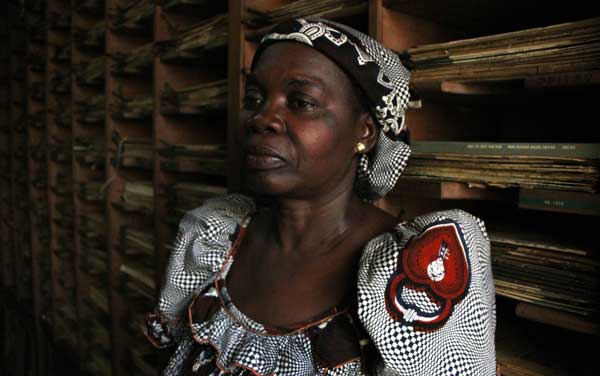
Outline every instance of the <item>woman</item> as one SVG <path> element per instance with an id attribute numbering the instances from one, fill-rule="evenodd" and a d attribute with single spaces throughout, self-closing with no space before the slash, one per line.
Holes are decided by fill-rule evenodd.
<path id="1" fill-rule="evenodd" d="M 182 221 L 156 313 L 147 317 L 147 336 L 157 347 L 177 346 L 164 375 L 217 375 L 221 374 L 274 375 L 349 375 L 368 374 L 395 375 L 495 375 L 494 333 L 495 327 L 494 290 L 489 259 L 489 243 L 482 221 L 460 210 L 431 213 L 404 224 L 369 203 L 390 191 L 405 166 L 410 150 L 405 140 L 404 114 L 408 101 L 408 73 L 394 53 L 370 38 L 341 24 L 311 17 L 281 24 L 259 44 L 247 82 L 244 104 L 244 179 L 250 196 L 236 194 L 210 200 L 203 206 L 188 213 Z"/>

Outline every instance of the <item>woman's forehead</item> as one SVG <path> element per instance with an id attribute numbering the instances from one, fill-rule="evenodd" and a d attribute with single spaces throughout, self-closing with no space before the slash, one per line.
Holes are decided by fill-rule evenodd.
<path id="1" fill-rule="evenodd" d="M 304 80 L 324 86 L 341 86 L 346 89 L 350 83 L 349 79 L 340 67 L 325 55 L 318 51 L 310 47 L 297 42 L 278 42 L 267 47 L 258 58 L 254 67 L 253 74 L 255 79 L 269 78 L 275 75 L 283 75 L 287 77 L 292 78 L 299 84 Z"/>

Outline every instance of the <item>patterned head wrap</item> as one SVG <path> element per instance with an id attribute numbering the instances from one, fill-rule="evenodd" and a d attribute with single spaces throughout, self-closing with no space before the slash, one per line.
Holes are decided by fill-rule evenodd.
<path id="1" fill-rule="evenodd" d="M 371 202 L 382 197 L 392 189 L 403 170 L 410 154 L 410 148 L 407 143 L 408 133 L 405 124 L 405 113 L 409 100 L 409 71 L 404 67 L 395 53 L 370 37 L 342 24 L 318 18 L 305 18 L 293 20 L 280 24 L 270 33 L 263 37 L 258 47 L 252 63 L 253 68 L 266 47 L 278 41 L 295 41 L 314 48 L 334 61 L 360 88 L 366 97 L 370 110 L 380 127 L 380 132 L 377 143 L 371 152 L 361 155 L 355 188 L 360 197 Z"/>

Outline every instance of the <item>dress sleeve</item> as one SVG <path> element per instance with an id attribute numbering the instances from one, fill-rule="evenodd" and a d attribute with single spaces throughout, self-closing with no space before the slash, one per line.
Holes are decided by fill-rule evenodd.
<path id="1" fill-rule="evenodd" d="M 358 278 L 358 312 L 359 318 L 379 354 L 374 373 L 380 375 L 420 375 L 427 376 L 464 375 L 491 376 L 496 374 L 496 365 L 494 339 L 495 329 L 495 291 L 492 276 L 489 239 L 483 221 L 462 210 L 447 210 L 420 216 L 405 225 L 399 224 L 392 233 L 385 234 L 371 241 L 366 247 L 360 262 Z"/>
<path id="2" fill-rule="evenodd" d="M 221 265 L 222 261 L 231 247 L 233 237 L 244 217 L 254 210 L 254 203 L 250 198 L 240 195 L 233 194 L 207 200 L 203 206 L 186 213 L 180 223 L 166 270 L 163 284 L 155 311 L 146 316 L 145 334 L 152 344 L 158 347 L 166 347 L 175 343 L 182 333 L 180 324 L 193 297 L 195 292 L 202 289 L 212 282 Z"/>

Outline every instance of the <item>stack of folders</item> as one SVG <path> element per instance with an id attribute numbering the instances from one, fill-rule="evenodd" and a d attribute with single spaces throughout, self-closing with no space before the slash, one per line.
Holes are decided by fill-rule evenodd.
<path id="1" fill-rule="evenodd" d="M 73 152 L 74 158 L 77 162 L 88 166 L 93 170 L 100 171 L 104 171 L 104 148 L 103 139 L 76 137 L 73 143 Z M 94 176 L 93 180 L 102 180 L 104 176 Z"/>
<path id="2" fill-rule="evenodd" d="M 492 249 L 493 270 L 497 293 L 514 299 L 539 305 L 588 317 L 598 313 L 600 306 L 600 260 L 592 244 L 579 244 L 573 241 L 567 241 L 567 234 L 539 232 L 525 226 L 518 228 L 506 228 L 506 224 L 501 227 L 488 226 Z"/>
<path id="3" fill-rule="evenodd" d="M 106 222 L 101 214 L 90 211 L 85 211 L 79 218 L 79 228 L 78 230 L 79 238 L 82 248 L 87 249 L 94 249 L 100 251 L 105 251 L 106 247 L 106 241 L 105 237 L 106 231 Z"/>
<path id="4" fill-rule="evenodd" d="M 108 299 L 106 288 L 102 288 L 97 285 L 89 285 L 88 292 L 89 302 L 91 302 L 95 308 L 104 314 L 104 316 L 109 316 L 110 314 Z"/>
<path id="5" fill-rule="evenodd" d="M 65 302 L 55 309 L 58 314 L 53 317 L 56 339 L 56 341 L 66 345 L 70 351 L 77 351 L 77 331 L 72 329 L 77 327 L 76 311 L 73 304 L 74 300 L 68 302 Z"/>
<path id="6" fill-rule="evenodd" d="M 76 118 L 80 125 L 103 125 L 105 120 L 105 95 L 101 94 L 101 95 L 90 96 L 82 100 L 75 100 L 74 105 L 74 113 Z"/>
<path id="7" fill-rule="evenodd" d="M 209 144 L 193 145 L 171 144 L 163 143 L 163 146 L 158 150 L 161 157 L 160 167 L 167 171 L 182 173 L 196 173 L 205 175 L 220 176 L 226 176 L 226 146 L 223 144 Z"/>
<path id="8" fill-rule="evenodd" d="M 154 154 L 154 148 L 152 140 L 144 138 L 130 139 L 124 137 L 122 138 L 116 131 L 113 135 L 113 141 L 115 145 L 116 152 L 112 162 L 115 167 L 137 168 L 139 169 L 150 170 L 153 168 Z"/>
<path id="9" fill-rule="evenodd" d="M 64 72 L 56 71 L 50 79 L 49 86 L 50 90 L 53 94 L 62 95 L 67 95 L 71 93 L 71 72 Z"/>
<path id="10" fill-rule="evenodd" d="M 182 30 L 173 30 L 174 37 L 171 39 L 155 43 L 154 48 L 156 53 L 163 62 L 176 61 L 191 60 L 203 58 L 207 56 L 207 52 L 226 45 L 228 36 L 228 16 L 224 14 L 212 17 L 190 27 Z"/>
<path id="11" fill-rule="evenodd" d="M 151 308 L 154 301 L 156 292 L 155 275 L 155 259 L 154 254 L 155 242 L 154 233 L 150 231 L 130 226 L 122 226 L 120 232 L 120 246 L 123 262 L 120 267 L 121 277 L 124 292 L 134 304 L 132 310 L 139 313 Z"/>
<path id="12" fill-rule="evenodd" d="M 104 197 L 103 184 L 102 182 L 82 182 L 80 183 L 76 183 L 76 190 L 79 198 L 85 201 L 92 202 L 99 202 L 103 201 Z"/>
<path id="13" fill-rule="evenodd" d="M 71 151 L 66 143 L 62 142 L 59 140 L 54 140 L 54 142 L 51 141 L 48 148 L 49 150 L 49 158 L 55 162 L 60 163 L 69 163 L 71 160 Z"/>
<path id="14" fill-rule="evenodd" d="M 104 55 L 90 60 L 86 63 L 74 66 L 73 71 L 76 81 L 78 85 L 90 86 L 101 86 L 104 84 L 105 68 L 106 59 Z"/>
<path id="15" fill-rule="evenodd" d="M 414 68 L 411 83 L 415 89 L 426 88 L 431 84 L 435 86 L 442 82 L 442 91 L 446 82 L 498 82 L 504 80 L 524 79 L 526 87 L 538 87 L 582 85 L 597 83 L 600 66 L 600 18 L 592 19 L 476 38 L 422 46 L 410 49 L 406 52 Z"/>
<path id="16" fill-rule="evenodd" d="M 56 63 L 66 63 L 70 62 L 71 54 L 71 44 L 69 43 L 62 44 L 56 43 L 48 43 L 51 49 L 49 55 L 50 60 Z"/>
<path id="17" fill-rule="evenodd" d="M 598 191 L 600 174 L 600 144 L 556 143 L 511 143 L 418 141 L 410 145 L 413 151 L 403 176 L 425 180 L 443 181 L 447 180 L 464 182 L 477 187 L 498 187 L 505 188 L 514 187 L 534 189 L 549 189 L 575 191 L 594 193 Z"/>
<path id="18" fill-rule="evenodd" d="M 103 50 L 105 45 L 106 24 L 103 20 L 96 23 L 93 27 L 89 28 L 74 27 L 73 36 L 74 43 L 81 49 L 86 50 Z"/>
<path id="19" fill-rule="evenodd" d="M 220 80 L 201 84 L 179 90 L 175 90 L 166 83 L 161 92 L 160 110 L 162 115 L 173 115 L 177 114 L 188 115 L 192 115 L 205 114 L 225 109 L 227 101 L 227 80 Z"/>
<path id="20" fill-rule="evenodd" d="M 122 52 L 115 53 L 111 55 L 112 62 L 110 66 L 111 74 L 118 76 L 135 76 L 151 74 L 153 63 L 153 55 L 152 44 L 150 43 L 134 49 L 126 53 Z"/>
<path id="21" fill-rule="evenodd" d="M 154 211 L 154 190 L 152 181 L 138 180 L 140 181 L 125 181 L 123 193 L 120 200 L 112 203 L 128 212 L 134 212 L 148 216 L 152 216 Z"/>
<path id="22" fill-rule="evenodd" d="M 258 29 L 249 36 L 254 39 L 261 35 L 266 33 L 272 26 L 281 22 L 287 19 L 311 16 L 329 18 L 338 18 L 357 14 L 367 10 L 368 3 L 361 0 L 345 0 L 341 1 L 331 0 L 316 1 L 306 0 L 299 0 L 265 11 L 256 9 L 250 6 L 248 8 L 248 17 L 244 19 L 244 23 L 251 28 Z"/>
<path id="23" fill-rule="evenodd" d="M 119 88 L 117 91 L 113 93 L 113 99 L 108 108 L 111 115 L 115 120 L 124 120 L 141 121 L 151 119 L 153 114 L 153 103 L 154 103 L 152 95 L 128 96 L 123 95 Z"/>
<path id="24" fill-rule="evenodd" d="M 154 2 L 151 0 L 139 0 L 137 1 L 132 1 L 125 4 L 118 4 L 109 10 L 108 15 L 111 22 L 111 28 L 114 33 L 121 34 L 135 34 L 140 35 L 151 34 L 152 32 L 154 9 Z"/>

